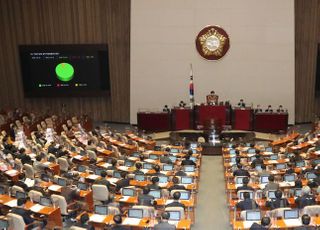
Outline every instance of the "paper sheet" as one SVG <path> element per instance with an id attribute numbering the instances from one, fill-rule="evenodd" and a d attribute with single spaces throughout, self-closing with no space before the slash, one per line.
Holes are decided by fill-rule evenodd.
<path id="1" fill-rule="evenodd" d="M 129 201 L 127 200 L 131 197 L 129 196 L 121 196 L 123 197 L 119 200 L 123 202 Z"/>
<path id="2" fill-rule="evenodd" d="M 44 208 L 45 207 L 39 204 L 35 204 L 37 205 L 33 205 L 30 209 L 32 211 L 37 213 L 38 212 Z"/>
<path id="3" fill-rule="evenodd" d="M 17 199 L 15 199 L 10 201 L 4 204 L 7 206 L 12 207 L 16 207 L 17 205 Z"/>
<path id="4" fill-rule="evenodd" d="M 294 227 L 301 226 L 302 224 L 300 220 L 298 219 L 285 219 L 284 222 L 286 226 L 290 227 Z"/>
<path id="5" fill-rule="evenodd" d="M 139 224 L 141 220 L 142 219 L 134 218 L 125 218 L 125 219 L 122 224 L 125 225 L 135 225 L 133 226 L 139 225 Z"/>
<path id="6" fill-rule="evenodd" d="M 86 177 L 89 179 L 94 180 L 95 180 L 101 176 L 92 174 Z"/>
<path id="7" fill-rule="evenodd" d="M 48 187 L 49 190 L 54 191 L 58 191 L 62 188 L 61 187 L 60 185 L 52 185 Z"/>
<path id="8" fill-rule="evenodd" d="M 89 220 L 93 222 L 102 223 L 103 223 L 106 217 L 107 216 L 103 215 L 93 214 L 92 217 L 91 215 Z"/>
<path id="9" fill-rule="evenodd" d="M 31 178 L 26 178 L 25 183 L 28 187 L 33 187 L 35 183 L 35 180 L 29 179 Z"/>

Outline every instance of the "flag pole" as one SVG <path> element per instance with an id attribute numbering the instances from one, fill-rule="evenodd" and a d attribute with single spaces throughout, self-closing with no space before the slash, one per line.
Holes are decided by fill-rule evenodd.
<path id="1" fill-rule="evenodd" d="M 194 107 L 194 91 L 193 76 L 193 72 L 192 63 L 190 63 L 190 76 L 189 91 L 190 106 L 192 110 Z"/>

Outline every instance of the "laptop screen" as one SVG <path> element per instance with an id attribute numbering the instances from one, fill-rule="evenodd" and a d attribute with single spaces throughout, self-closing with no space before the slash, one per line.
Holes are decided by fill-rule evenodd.
<path id="1" fill-rule="evenodd" d="M 251 149 L 248 149 L 248 153 L 250 153 L 251 154 L 256 152 L 257 151 L 253 148 L 249 148 Z"/>
<path id="2" fill-rule="evenodd" d="M 131 197 L 135 196 L 135 190 L 131 188 L 123 188 L 122 191 L 122 195 L 125 196 L 133 196 Z"/>
<path id="3" fill-rule="evenodd" d="M 229 153 L 232 155 L 236 154 L 236 150 L 235 149 L 231 149 L 230 148 Z"/>
<path id="4" fill-rule="evenodd" d="M 299 214 L 298 209 L 293 209 L 291 210 L 284 210 L 284 219 L 297 219 L 299 218 Z"/>
<path id="5" fill-rule="evenodd" d="M 170 216 L 169 219 L 169 220 L 174 221 L 179 221 L 181 217 L 180 218 L 181 213 L 178 211 L 169 211 Z"/>
<path id="6" fill-rule="evenodd" d="M 314 173 L 308 173 L 307 172 L 306 177 L 308 180 L 315 179 L 317 178 L 317 175 Z"/>
<path id="7" fill-rule="evenodd" d="M 158 155 L 152 154 L 150 154 L 149 157 L 149 159 L 155 160 L 159 159 Z"/>
<path id="8" fill-rule="evenodd" d="M 135 175 L 134 179 L 138 181 L 145 181 L 145 176 L 140 174 L 136 174 L 138 175 Z"/>
<path id="9" fill-rule="evenodd" d="M 124 164 L 126 167 L 132 167 L 134 164 L 134 162 L 129 160 L 126 160 Z"/>
<path id="10" fill-rule="evenodd" d="M 163 171 L 172 171 L 173 169 L 173 165 L 168 164 L 164 164 L 163 167 Z"/>
<path id="11" fill-rule="evenodd" d="M 95 174 L 101 176 L 101 172 L 105 170 L 101 168 L 96 168 L 95 170 Z"/>
<path id="12" fill-rule="evenodd" d="M 196 163 L 197 159 L 196 157 L 190 157 L 190 161 L 191 160 Z"/>
<path id="13" fill-rule="evenodd" d="M 240 192 L 239 197 L 239 199 L 244 200 L 244 193 L 246 192 Z M 250 198 L 251 199 L 253 199 L 253 192 L 249 192 Z"/>
<path id="14" fill-rule="evenodd" d="M 268 198 L 273 199 L 277 198 L 275 196 L 275 191 L 268 191 Z"/>
<path id="15" fill-rule="evenodd" d="M 9 223 L 8 220 L 2 219 L 0 219 L 0 229 L 7 229 L 9 227 Z"/>
<path id="16" fill-rule="evenodd" d="M 40 197 L 40 201 L 39 204 L 45 206 L 51 206 L 52 204 L 51 199 L 47 197 L 42 197 L 44 196 Z"/>
<path id="17" fill-rule="evenodd" d="M 144 163 L 143 165 L 143 169 L 152 169 L 153 168 L 153 164 L 148 163 Z"/>
<path id="18" fill-rule="evenodd" d="M 183 192 L 185 191 L 182 192 L 181 190 L 180 195 L 181 193 L 180 200 L 189 200 L 190 196 L 190 193 L 187 191 Z"/>
<path id="19" fill-rule="evenodd" d="M 122 178 L 121 175 L 122 174 L 118 171 L 114 171 L 113 173 L 113 177 L 116 178 Z"/>
<path id="20" fill-rule="evenodd" d="M 259 211 L 251 211 L 247 210 L 246 213 L 246 220 L 249 221 L 260 221 L 261 219 L 261 212 Z"/>
<path id="21" fill-rule="evenodd" d="M 151 190 L 149 193 L 149 195 L 153 196 L 155 199 L 160 199 L 161 197 L 161 191 L 159 190 Z"/>
<path id="22" fill-rule="evenodd" d="M 236 184 L 243 184 L 243 178 L 245 177 L 236 177 Z"/>
<path id="23" fill-rule="evenodd" d="M 273 152 L 272 147 L 266 147 L 265 150 L 265 152 Z"/>
<path id="24" fill-rule="evenodd" d="M 285 175 L 284 177 L 284 181 L 289 182 L 294 182 L 295 180 L 295 175 L 291 175 L 293 174 L 289 175 Z"/>
<path id="25" fill-rule="evenodd" d="M 256 165 L 255 168 L 257 171 L 261 171 L 262 169 L 261 165 L 259 164 L 260 165 Z"/>
<path id="26" fill-rule="evenodd" d="M 170 148 L 170 153 L 179 153 L 179 149 L 173 148 L 171 150 Z"/>
<path id="27" fill-rule="evenodd" d="M 128 212 L 128 217 L 133 218 L 137 218 L 142 219 L 143 217 L 143 210 L 141 209 L 129 209 Z"/>
<path id="28" fill-rule="evenodd" d="M 159 183 L 167 183 L 168 181 L 168 177 L 164 176 L 160 176 L 158 177 L 159 179 Z"/>
<path id="29" fill-rule="evenodd" d="M 67 180 L 63 178 L 58 178 L 58 182 L 57 180 L 58 185 L 62 186 L 66 186 L 67 184 Z"/>
<path id="30" fill-rule="evenodd" d="M 278 155 L 274 154 L 276 155 L 271 155 L 270 158 L 270 160 L 278 160 Z"/>
<path id="31" fill-rule="evenodd" d="M 191 149 L 196 149 L 197 147 L 197 143 L 191 143 L 190 146 Z"/>
<path id="32" fill-rule="evenodd" d="M 173 162 L 175 162 L 177 158 L 178 157 L 173 156 L 169 156 L 169 159 Z"/>
<path id="33" fill-rule="evenodd" d="M 78 182 L 77 185 L 78 189 L 86 191 L 87 189 L 88 191 L 88 184 L 82 182 Z"/>
<path id="34" fill-rule="evenodd" d="M 302 189 L 300 188 L 296 188 L 294 191 L 294 196 L 296 197 L 300 197 L 302 194 Z"/>
<path id="35" fill-rule="evenodd" d="M 5 188 L 1 186 L 0 187 L 0 195 L 6 194 L 5 193 Z"/>
<path id="36" fill-rule="evenodd" d="M 79 165 L 78 167 L 78 171 L 81 172 L 85 172 L 86 171 L 86 167 L 82 165 Z"/>
<path id="37" fill-rule="evenodd" d="M 16 191 L 15 197 L 17 198 L 15 199 L 26 198 L 26 193 L 18 191 Z"/>
<path id="38" fill-rule="evenodd" d="M 161 146 L 154 146 L 154 150 L 157 151 L 161 151 Z"/>
<path id="39" fill-rule="evenodd" d="M 305 165 L 305 161 L 300 161 L 296 162 L 296 167 L 304 167 Z"/>
<path id="40" fill-rule="evenodd" d="M 232 157 L 231 159 L 230 157 L 230 163 L 236 163 L 236 157 Z"/>
<path id="41" fill-rule="evenodd" d="M 277 164 L 276 167 L 277 170 L 281 170 L 286 168 L 286 164 Z"/>
<path id="42" fill-rule="evenodd" d="M 138 152 L 134 152 L 130 155 L 133 157 L 139 157 L 140 155 L 140 153 Z"/>
<path id="43" fill-rule="evenodd" d="M 95 210 L 93 211 L 97 214 L 104 215 L 108 215 L 108 206 L 100 205 L 95 205 Z"/>
<path id="44" fill-rule="evenodd" d="M 193 165 L 185 165 L 184 167 L 184 171 L 187 172 L 194 172 L 195 170 L 195 166 Z"/>
<path id="45" fill-rule="evenodd" d="M 191 177 L 181 177 L 181 184 L 192 184 L 193 180 L 193 178 Z"/>

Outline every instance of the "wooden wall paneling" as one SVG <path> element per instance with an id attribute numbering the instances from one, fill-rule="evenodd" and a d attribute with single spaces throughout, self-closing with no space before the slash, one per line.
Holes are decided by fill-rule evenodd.
<path id="1" fill-rule="evenodd" d="M 0 46 L 0 107 L 24 107 L 29 110 L 36 111 L 52 110 L 53 112 L 60 113 L 62 104 L 66 105 L 68 112 L 78 114 L 88 114 L 96 120 L 105 120 L 123 122 L 129 122 L 129 96 L 130 68 L 129 64 L 130 40 L 130 0 L 16 0 L 0 0 L 0 37 L 1 41 Z M 111 94 L 103 97 L 81 98 L 24 98 L 23 94 L 18 51 L 18 44 L 73 44 L 87 43 L 109 43 L 109 52 L 111 87 Z"/>

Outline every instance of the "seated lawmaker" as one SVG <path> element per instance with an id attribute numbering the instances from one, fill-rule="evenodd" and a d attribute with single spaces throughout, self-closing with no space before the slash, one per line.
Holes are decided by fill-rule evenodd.
<path id="1" fill-rule="evenodd" d="M 173 202 L 166 205 L 166 207 L 181 207 L 185 209 L 185 205 L 181 203 L 180 204 L 179 198 L 180 200 L 181 193 L 179 192 L 174 192 L 173 197 L 174 202 L 173 200 Z"/>
<path id="2" fill-rule="evenodd" d="M 264 230 L 269 229 L 271 222 L 270 217 L 263 217 L 261 220 L 261 224 L 259 224 L 255 222 L 252 224 L 249 230 Z"/>
<path id="3" fill-rule="evenodd" d="M 248 171 L 244 169 L 243 168 L 241 164 L 239 163 L 237 164 L 237 168 L 233 173 L 234 178 L 236 176 L 245 176 L 250 177 L 250 175 Z"/>
<path id="4" fill-rule="evenodd" d="M 279 208 L 282 208 L 289 207 L 289 203 L 287 199 L 286 198 L 282 198 L 282 192 L 281 190 L 277 190 L 276 192 L 275 190 L 275 197 L 277 198 L 271 199 L 272 200 L 266 202 L 266 207 L 270 207 L 271 209 L 271 210 Z"/>
<path id="5" fill-rule="evenodd" d="M 141 193 L 138 197 L 138 204 L 140 205 L 149 206 L 153 206 L 154 197 L 150 195 L 149 196 L 150 189 L 149 187 L 145 187 L 144 189 L 143 187 L 142 195 Z"/>
<path id="6" fill-rule="evenodd" d="M 241 190 L 249 190 L 254 191 L 254 189 L 250 186 L 248 186 L 249 182 L 250 181 L 248 177 L 244 177 L 246 178 L 243 178 L 242 183 L 243 181 L 243 185 L 237 188 L 237 192 Z"/>
<path id="7" fill-rule="evenodd" d="M 132 173 L 136 175 L 143 175 L 144 173 L 145 172 L 141 171 L 142 167 L 142 164 L 140 162 L 136 162 L 138 163 L 135 163 L 135 168 L 136 168 Z"/>
<path id="8" fill-rule="evenodd" d="M 262 165 L 263 163 L 263 159 L 261 157 L 260 152 L 255 155 L 256 159 L 253 160 L 251 164 L 251 167 L 254 168 L 257 166 L 255 165 Z"/>
<path id="9" fill-rule="evenodd" d="M 154 227 L 154 230 L 174 230 L 176 229 L 175 225 L 171 224 L 168 223 L 168 221 L 170 217 L 170 213 L 168 212 L 163 212 L 161 215 L 161 219 L 158 224 L 157 223 Z"/>
<path id="10" fill-rule="evenodd" d="M 192 165 L 196 166 L 196 163 L 194 161 L 190 160 L 190 155 L 188 154 L 186 155 L 184 160 L 182 160 L 181 165 Z"/>
<path id="11" fill-rule="evenodd" d="M 302 226 L 295 228 L 295 230 L 317 230 L 318 228 L 314 226 L 312 226 L 310 225 L 311 221 L 311 217 L 307 214 L 303 214 L 301 218 Z"/>
<path id="12" fill-rule="evenodd" d="M 106 179 L 107 175 L 107 172 L 103 170 L 100 174 L 101 178 L 96 179 L 94 182 L 94 184 L 105 185 L 108 189 L 110 192 L 110 182 Z"/>
<path id="13" fill-rule="evenodd" d="M 246 106 L 243 99 L 240 99 L 239 104 L 238 102 L 238 107 L 243 108 L 247 107 Z"/>
<path id="14" fill-rule="evenodd" d="M 250 193 L 248 192 L 244 192 L 243 196 L 244 198 L 245 199 L 241 201 L 236 204 L 236 207 L 240 209 L 241 211 L 246 210 L 251 210 L 258 209 L 259 207 L 255 200 L 251 199 L 250 197 Z"/>
<path id="15" fill-rule="evenodd" d="M 269 191 L 279 190 L 279 184 L 274 182 L 274 179 L 275 181 L 274 175 L 269 175 L 268 180 L 270 182 L 268 182 L 263 190 L 264 194 L 265 194 Z"/>
<path id="16" fill-rule="evenodd" d="M 169 190 L 167 191 L 171 192 L 173 190 L 185 190 L 185 187 L 183 185 L 179 185 L 179 178 L 175 176 L 175 177 L 172 178 L 172 181 L 173 185 L 167 189 Z"/>
<path id="17" fill-rule="evenodd" d="M 127 178 L 127 173 L 124 171 L 122 171 L 121 174 L 122 179 L 120 179 L 120 180 L 116 182 L 116 191 L 119 191 L 121 188 L 126 187 L 130 185 L 130 180 L 131 179 Z"/>
<path id="18" fill-rule="evenodd" d="M 161 187 L 159 185 L 159 177 L 155 176 L 151 179 L 152 184 L 148 185 L 147 187 L 151 190 L 161 190 Z"/>
<path id="19" fill-rule="evenodd" d="M 82 228 L 85 228 L 87 230 L 94 230 L 95 228 L 90 224 L 89 219 L 89 215 L 86 213 L 82 214 L 80 217 L 80 221 L 74 224 L 74 226 Z"/>
<path id="20" fill-rule="evenodd" d="M 315 196 L 311 194 L 311 190 L 310 187 L 306 186 L 305 185 L 302 189 L 302 193 L 301 197 L 296 198 L 295 202 L 298 208 L 301 209 L 305 207 L 305 206 L 314 205 L 316 204 Z"/>

